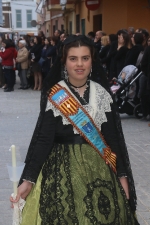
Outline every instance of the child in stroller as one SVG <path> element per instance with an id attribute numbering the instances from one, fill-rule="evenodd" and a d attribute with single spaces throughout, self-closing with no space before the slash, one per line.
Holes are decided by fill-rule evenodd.
<path id="1" fill-rule="evenodd" d="M 115 92 L 120 89 L 120 87 L 128 83 L 128 81 L 130 81 L 134 76 L 137 72 L 138 71 L 137 67 L 136 67 L 132 65 L 127 65 L 129 66 L 124 67 L 122 71 L 120 73 L 118 77 L 118 79 L 114 78 L 113 79 L 113 85 L 111 86 L 111 90 L 113 93 L 117 93 Z"/>
<path id="2" fill-rule="evenodd" d="M 116 102 L 119 108 L 119 112 L 121 113 L 125 113 L 129 115 L 133 115 L 134 114 L 134 110 L 137 104 L 139 104 L 139 102 L 137 102 L 136 98 L 138 90 L 137 89 L 137 78 L 138 80 L 142 73 L 143 72 L 141 72 L 137 74 L 138 70 L 138 68 L 132 65 L 127 65 L 129 66 L 124 67 L 122 71 L 120 73 L 118 77 L 118 79 L 114 78 L 113 81 L 114 84 L 111 86 L 111 90 L 113 93 L 115 97 Z"/>

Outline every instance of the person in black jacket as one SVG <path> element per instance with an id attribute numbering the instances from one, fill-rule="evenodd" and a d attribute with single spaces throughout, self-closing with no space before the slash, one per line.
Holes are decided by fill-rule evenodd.
<path id="1" fill-rule="evenodd" d="M 110 49 L 109 36 L 103 36 L 101 39 L 101 49 L 99 53 L 99 57 L 103 66 L 104 69 L 107 74 L 108 72 L 107 63 L 105 63 L 105 60 L 107 57 Z"/>
<path id="2" fill-rule="evenodd" d="M 45 44 L 42 50 L 40 62 L 39 60 L 40 65 L 41 64 L 43 79 L 46 77 L 50 69 L 51 60 L 48 58 L 47 57 L 48 52 L 49 52 L 52 47 L 50 43 L 51 39 L 50 41 L 50 37 L 46 37 L 48 38 L 45 38 Z"/>
<path id="3" fill-rule="evenodd" d="M 127 54 L 125 61 L 125 66 L 129 65 L 133 65 L 135 66 L 139 55 L 140 53 L 140 52 L 144 51 L 144 47 L 142 46 L 143 40 L 143 35 L 140 33 L 135 33 L 132 37 L 131 39 L 132 41 L 133 46 L 129 51 Z"/>
<path id="4" fill-rule="evenodd" d="M 37 62 L 39 61 L 41 57 L 42 47 L 42 41 L 41 37 L 37 36 L 34 39 L 34 45 L 30 51 L 31 55 L 31 62 L 32 70 L 34 74 L 34 80 L 35 84 L 34 86 L 34 90 L 41 90 L 42 84 L 42 80 L 41 67 L 39 63 Z"/>
<path id="5" fill-rule="evenodd" d="M 130 44 L 130 38 L 128 33 L 124 30 L 120 30 L 117 32 L 118 40 L 119 41 L 114 41 L 111 45 L 108 57 L 110 60 L 110 65 L 109 78 L 110 82 L 115 76 L 117 78 L 119 74 L 124 67 L 125 60 L 128 50 L 129 52 Z"/>
<path id="6" fill-rule="evenodd" d="M 51 48 L 49 48 L 49 50 L 47 52 L 46 56 L 51 59 L 51 67 L 55 61 L 58 51 L 57 53 L 57 47 L 58 41 L 59 41 L 57 37 L 53 36 L 50 41 L 51 43 Z"/>
<path id="7" fill-rule="evenodd" d="M 97 31 L 95 37 L 94 41 L 94 45 L 98 53 L 100 52 L 101 46 L 101 37 L 105 35 L 107 35 L 102 31 Z"/>
<path id="8" fill-rule="evenodd" d="M 147 93 L 147 97 L 146 97 L 148 101 L 147 105 L 149 106 L 148 110 L 148 114 L 150 114 L 150 46 L 148 46 L 145 51 L 141 62 L 141 69 L 146 77 L 147 77 L 147 80 L 145 89 Z"/>
<path id="9" fill-rule="evenodd" d="M 142 110 L 143 114 L 143 118 L 142 116 L 141 120 L 146 120 L 146 122 L 149 118 L 150 114 L 150 94 L 148 90 L 147 89 L 147 77 L 143 74 L 142 74 L 139 80 L 139 87 L 138 98 L 140 98 L 141 102 Z"/>

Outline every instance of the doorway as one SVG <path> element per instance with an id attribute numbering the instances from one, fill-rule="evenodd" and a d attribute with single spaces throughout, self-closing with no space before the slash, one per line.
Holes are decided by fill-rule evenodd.
<path id="1" fill-rule="evenodd" d="M 84 35 L 85 35 L 85 19 L 81 19 L 81 34 Z"/>
<path id="2" fill-rule="evenodd" d="M 93 32 L 95 32 L 99 30 L 102 30 L 102 14 L 98 14 L 100 15 L 94 15 L 93 18 Z"/>
<path id="3" fill-rule="evenodd" d="M 71 36 L 72 32 L 72 21 L 69 21 L 69 33 Z"/>

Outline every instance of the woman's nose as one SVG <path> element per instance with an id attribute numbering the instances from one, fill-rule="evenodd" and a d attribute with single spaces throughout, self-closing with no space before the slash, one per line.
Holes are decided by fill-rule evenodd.
<path id="1" fill-rule="evenodd" d="M 77 61 L 77 65 L 80 66 L 84 65 L 83 64 L 82 59 L 78 59 Z"/>

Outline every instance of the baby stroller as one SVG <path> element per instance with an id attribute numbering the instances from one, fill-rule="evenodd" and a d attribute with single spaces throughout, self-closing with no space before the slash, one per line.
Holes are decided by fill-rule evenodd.
<path id="1" fill-rule="evenodd" d="M 138 70 L 138 68 L 132 65 L 127 65 L 129 66 L 124 67 L 122 71 L 120 73 L 118 77 L 118 79 L 113 79 L 113 85 L 111 86 L 111 90 L 115 96 L 115 99 L 119 108 L 119 112 L 122 114 L 123 113 L 125 113 L 129 115 L 133 115 L 134 114 L 134 110 L 137 105 L 139 105 L 139 101 L 137 101 L 136 96 L 137 90 L 137 86 L 136 82 L 139 78 L 141 76 L 142 72 L 141 72 L 137 74 Z M 138 110 L 135 115 L 138 119 L 139 118 L 141 113 L 139 107 Z"/>

